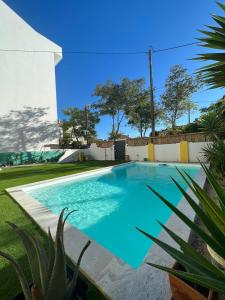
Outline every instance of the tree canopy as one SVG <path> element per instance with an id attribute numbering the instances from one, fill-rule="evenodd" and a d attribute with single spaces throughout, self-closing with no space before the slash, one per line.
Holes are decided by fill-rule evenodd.
<path id="1" fill-rule="evenodd" d="M 132 127 L 137 129 L 141 137 L 145 137 L 147 133 L 148 130 L 151 129 L 152 124 L 151 113 L 152 107 L 150 102 L 149 91 L 150 90 L 144 90 L 140 91 L 136 98 L 136 101 L 131 105 L 130 105 L 126 115 L 128 120 L 128 124 Z M 155 114 L 155 118 L 156 122 L 159 119 L 161 112 L 161 111 L 156 103 L 155 105 L 154 114 Z"/>
<path id="2" fill-rule="evenodd" d="M 99 98 L 97 103 L 92 106 L 99 111 L 100 115 L 107 115 L 111 116 L 112 120 L 112 126 L 110 136 L 113 139 L 117 138 L 118 134 L 119 134 L 121 125 L 123 120 L 130 110 L 129 107 L 133 105 L 137 101 L 139 93 L 144 87 L 144 79 L 130 80 L 127 78 L 123 78 L 120 83 L 115 83 L 111 81 L 107 81 L 106 84 L 101 85 L 97 85 L 94 92 L 94 96 L 98 96 Z"/>
<path id="3" fill-rule="evenodd" d="M 165 83 L 165 90 L 161 97 L 162 108 L 164 113 L 164 117 L 165 121 L 171 124 L 173 130 L 177 129 L 176 128 L 176 121 L 181 117 L 189 110 L 193 110 L 195 107 L 195 105 L 191 99 L 191 95 L 198 90 L 201 84 L 199 78 L 196 78 L 188 74 L 186 69 L 181 65 L 174 65 L 171 69 L 168 77 Z"/>
<path id="4" fill-rule="evenodd" d="M 223 118 L 225 122 L 225 96 L 223 96 L 223 98 L 218 101 L 217 102 L 212 104 L 205 108 L 202 108 L 200 111 L 203 113 L 211 112 L 211 111 L 215 112 Z"/>
<path id="5" fill-rule="evenodd" d="M 225 101 L 224 97 L 218 101 L 217 102 L 210 105 L 209 107 L 201 109 L 202 114 L 199 119 L 200 124 L 201 126 L 201 130 L 207 133 L 212 139 L 216 140 L 225 138 Z"/>
<path id="6" fill-rule="evenodd" d="M 69 108 L 64 110 L 64 115 L 67 116 L 67 119 L 63 121 L 64 131 L 67 129 L 67 130 L 71 130 L 72 135 L 74 136 L 77 142 L 79 142 L 79 138 L 83 137 L 87 140 L 88 140 L 96 136 L 96 132 L 95 128 L 96 124 L 100 121 L 98 114 L 95 112 L 89 111 L 91 110 L 87 108 L 83 109 L 80 109 L 75 107 L 71 107 Z"/>

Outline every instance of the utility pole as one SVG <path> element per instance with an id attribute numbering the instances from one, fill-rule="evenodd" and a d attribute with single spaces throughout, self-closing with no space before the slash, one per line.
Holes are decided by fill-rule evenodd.
<path id="1" fill-rule="evenodd" d="M 188 124 L 192 123 L 191 122 L 191 112 L 190 105 L 189 103 L 188 112 Z"/>
<path id="2" fill-rule="evenodd" d="M 85 105 L 85 116 L 86 130 L 86 137 L 87 145 L 89 143 L 88 138 L 88 105 Z"/>
<path id="3" fill-rule="evenodd" d="M 152 64 L 152 48 L 150 48 L 148 53 L 149 55 L 149 60 L 150 82 L 150 95 L 151 109 L 151 113 L 152 135 L 154 138 L 155 134 L 155 109 L 154 98 L 153 81 Z"/>
<path id="4" fill-rule="evenodd" d="M 192 123 L 191 122 L 191 110 L 192 112 L 191 105 L 191 101 L 192 100 L 188 99 L 188 124 Z"/>

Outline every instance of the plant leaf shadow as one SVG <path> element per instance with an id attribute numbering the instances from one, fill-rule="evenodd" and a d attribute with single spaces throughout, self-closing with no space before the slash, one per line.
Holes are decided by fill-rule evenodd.
<path id="1" fill-rule="evenodd" d="M 48 121 L 49 107 L 34 107 L 26 106 L 21 110 L 12 110 L 7 114 L 1 116 L 0 123 L 0 152 L 26 151 L 30 149 L 37 149 L 38 145 L 41 149 L 41 147 L 44 143 L 58 139 L 59 135 L 59 131 L 56 122 L 52 122 Z"/>

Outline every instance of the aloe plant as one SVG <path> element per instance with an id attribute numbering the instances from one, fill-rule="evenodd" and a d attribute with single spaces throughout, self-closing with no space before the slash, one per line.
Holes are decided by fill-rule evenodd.
<path id="1" fill-rule="evenodd" d="M 167 206 L 192 230 L 217 254 L 225 260 L 225 193 L 212 174 L 206 166 L 202 164 L 202 168 L 206 174 L 208 181 L 214 190 L 218 198 L 218 202 L 211 198 L 205 190 L 203 189 L 185 172 L 178 171 L 200 203 L 197 203 L 181 186 L 177 181 L 173 179 L 174 183 L 184 196 L 186 200 L 195 212 L 206 228 L 206 230 L 202 229 L 191 220 L 182 212 L 152 188 L 148 186 L 151 191 L 158 196 L 161 201 Z M 160 223 L 160 224 L 170 237 L 178 244 L 180 249 L 175 248 L 138 228 L 138 230 L 153 241 L 184 267 L 188 272 L 176 270 L 171 268 L 147 262 L 147 264 L 172 274 L 180 278 L 213 290 L 223 294 L 225 294 L 225 272 L 210 262 L 200 253 L 175 233 L 166 226 Z"/>
<path id="2" fill-rule="evenodd" d="M 27 256 L 32 277 L 32 286 L 30 290 L 28 281 L 21 267 L 15 259 L 10 255 L 0 251 L 0 255 L 10 262 L 14 268 L 18 276 L 24 294 L 25 300 L 68 300 L 73 299 L 73 294 L 75 290 L 78 276 L 79 268 L 83 254 L 90 244 L 89 240 L 81 251 L 76 267 L 75 265 L 73 277 L 70 281 L 67 277 L 66 262 L 66 258 L 63 240 L 63 231 L 66 219 L 72 212 L 68 213 L 63 219 L 66 208 L 62 210 L 62 211 L 59 217 L 56 234 L 55 241 L 53 239 L 50 230 L 48 232 L 48 247 L 47 251 L 37 237 L 33 236 L 13 223 L 7 222 L 12 229 L 20 238 L 25 248 Z"/>

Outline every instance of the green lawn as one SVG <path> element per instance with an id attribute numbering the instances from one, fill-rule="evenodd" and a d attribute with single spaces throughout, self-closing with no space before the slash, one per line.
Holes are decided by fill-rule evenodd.
<path id="1" fill-rule="evenodd" d="M 23 267 L 27 275 L 30 276 L 27 267 L 25 254 L 21 243 L 17 237 L 5 222 L 8 220 L 39 236 L 43 241 L 44 235 L 32 221 L 9 196 L 5 191 L 6 188 L 38 181 L 81 172 L 120 163 L 119 161 L 89 161 L 87 162 L 78 162 L 71 164 L 50 164 L 26 167 L 16 167 L 5 169 L 0 172 L 0 250 L 8 253 L 14 256 L 20 263 Z M 10 264 L 1 258 L 0 259 L 0 299 L 11 299 L 20 292 L 20 285 L 16 275 Z"/>

